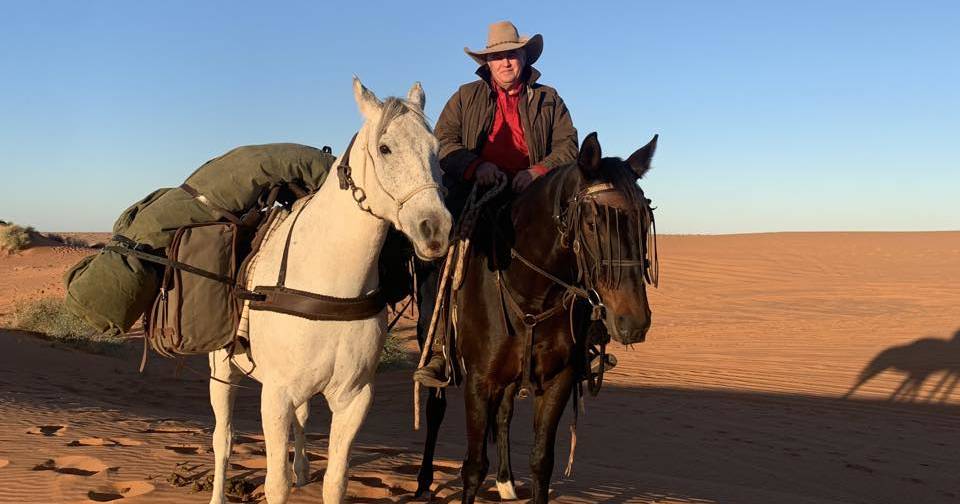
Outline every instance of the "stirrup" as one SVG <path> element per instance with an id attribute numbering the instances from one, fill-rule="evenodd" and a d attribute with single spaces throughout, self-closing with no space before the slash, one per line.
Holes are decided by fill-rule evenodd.
<path id="1" fill-rule="evenodd" d="M 424 371 L 429 368 L 421 368 L 414 372 L 413 379 L 424 387 L 433 388 L 443 388 L 448 386 L 450 381 L 447 379 L 442 379 L 438 378 L 430 371 Z"/>
<path id="2" fill-rule="evenodd" d="M 612 354 L 601 354 L 593 357 L 590 362 L 590 374 L 595 375 L 600 374 L 600 368 L 601 358 L 602 358 L 604 369 L 603 367 L 604 372 L 614 368 L 618 362 L 617 358 Z"/>
<path id="3" fill-rule="evenodd" d="M 442 388 L 449 385 L 450 380 L 444 377 L 446 369 L 446 361 L 438 355 L 435 355 L 425 366 L 416 370 L 413 375 L 413 380 L 426 387 L 435 388 Z M 435 363 L 438 359 L 442 362 Z M 440 369 L 436 369 L 438 366 Z"/>

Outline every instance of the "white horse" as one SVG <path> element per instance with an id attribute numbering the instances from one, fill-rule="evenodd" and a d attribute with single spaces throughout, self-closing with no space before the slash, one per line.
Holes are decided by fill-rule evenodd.
<path id="1" fill-rule="evenodd" d="M 340 190 L 337 174 L 332 171 L 316 195 L 304 206 L 292 234 L 286 283 L 292 289 L 344 298 L 366 295 L 378 288 L 378 256 L 390 224 L 410 237 L 419 258 L 436 259 L 446 252 L 451 218 L 442 201 L 435 182 L 439 179 L 438 145 L 423 115 L 425 95 L 417 82 L 404 101 L 393 97 L 382 102 L 354 78 L 354 96 L 365 120 L 350 151 L 349 162 L 356 185 L 367 194 L 362 209 L 351 190 Z M 295 456 L 293 466 L 298 486 L 308 483 L 309 473 L 305 450 L 304 428 L 309 412 L 309 398 L 322 392 L 332 412 L 326 472 L 323 481 L 323 502 L 342 503 L 346 487 L 350 448 L 372 402 L 374 376 L 386 335 L 385 310 L 368 319 L 351 321 L 315 321 L 270 311 L 249 311 L 249 351 L 230 359 L 225 349 L 209 354 L 211 371 L 210 396 L 216 419 L 213 441 L 215 464 L 212 504 L 225 503 L 224 484 L 232 438 L 231 412 L 235 388 L 222 382 L 237 383 L 247 372 L 262 384 L 261 409 L 267 461 L 265 496 L 270 504 L 286 503 L 292 486 L 288 461 L 288 434 L 292 422 L 295 426 Z M 286 218 L 266 240 L 250 272 L 251 286 L 275 286 L 285 240 L 293 218 Z"/>

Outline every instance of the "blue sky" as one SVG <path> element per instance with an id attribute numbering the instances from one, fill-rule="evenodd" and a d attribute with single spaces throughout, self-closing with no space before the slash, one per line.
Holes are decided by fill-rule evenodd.
<path id="1" fill-rule="evenodd" d="M 0 29 L 0 218 L 51 231 L 108 230 L 124 208 L 156 187 L 176 186 L 201 163 L 237 145 L 286 141 L 342 149 L 361 121 L 351 97 L 350 78 L 355 73 L 380 96 L 404 94 L 415 79 L 424 83 L 428 115 L 435 120 L 450 93 L 473 77 L 474 63 L 463 54 L 462 46 L 482 47 L 488 23 L 509 17 L 525 33 L 543 33 L 546 51 L 537 66 L 566 100 L 581 136 L 597 130 L 606 155 L 626 156 L 656 133 L 662 135 L 654 168 L 642 185 L 658 207 L 658 228 L 665 233 L 714 233 L 815 230 L 919 230 L 960 229 L 960 12 L 958 2 L 690 2 L 527 2 L 484 2 L 467 7 L 455 2 L 225 2 L 34 1 L 4 2 Z"/>

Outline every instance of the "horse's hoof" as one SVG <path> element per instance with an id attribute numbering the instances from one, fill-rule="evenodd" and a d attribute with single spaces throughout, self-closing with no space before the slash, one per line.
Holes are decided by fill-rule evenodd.
<path id="1" fill-rule="evenodd" d="M 415 500 L 429 502 L 432 500 L 432 493 L 428 488 L 424 489 L 422 488 L 418 488 L 414 495 L 413 499 Z"/>
<path id="2" fill-rule="evenodd" d="M 496 487 L 502 501 L 503 500 L 517 500 L 518 498 L 515 488 L 514 483 L 511 481 L 502 482 L 498 481 L 496 483 Z"/>

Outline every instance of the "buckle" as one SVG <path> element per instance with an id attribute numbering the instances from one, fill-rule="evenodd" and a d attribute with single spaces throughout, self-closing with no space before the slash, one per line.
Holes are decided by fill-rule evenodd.
<path id="1" fill-rule="evenodd" d="M 350 166 L 341 164 L 337 168 L 337 172 L 339 183 L 339 189 L 344 190 L 349 189 L 352 184 L 352 171 Z"/>

